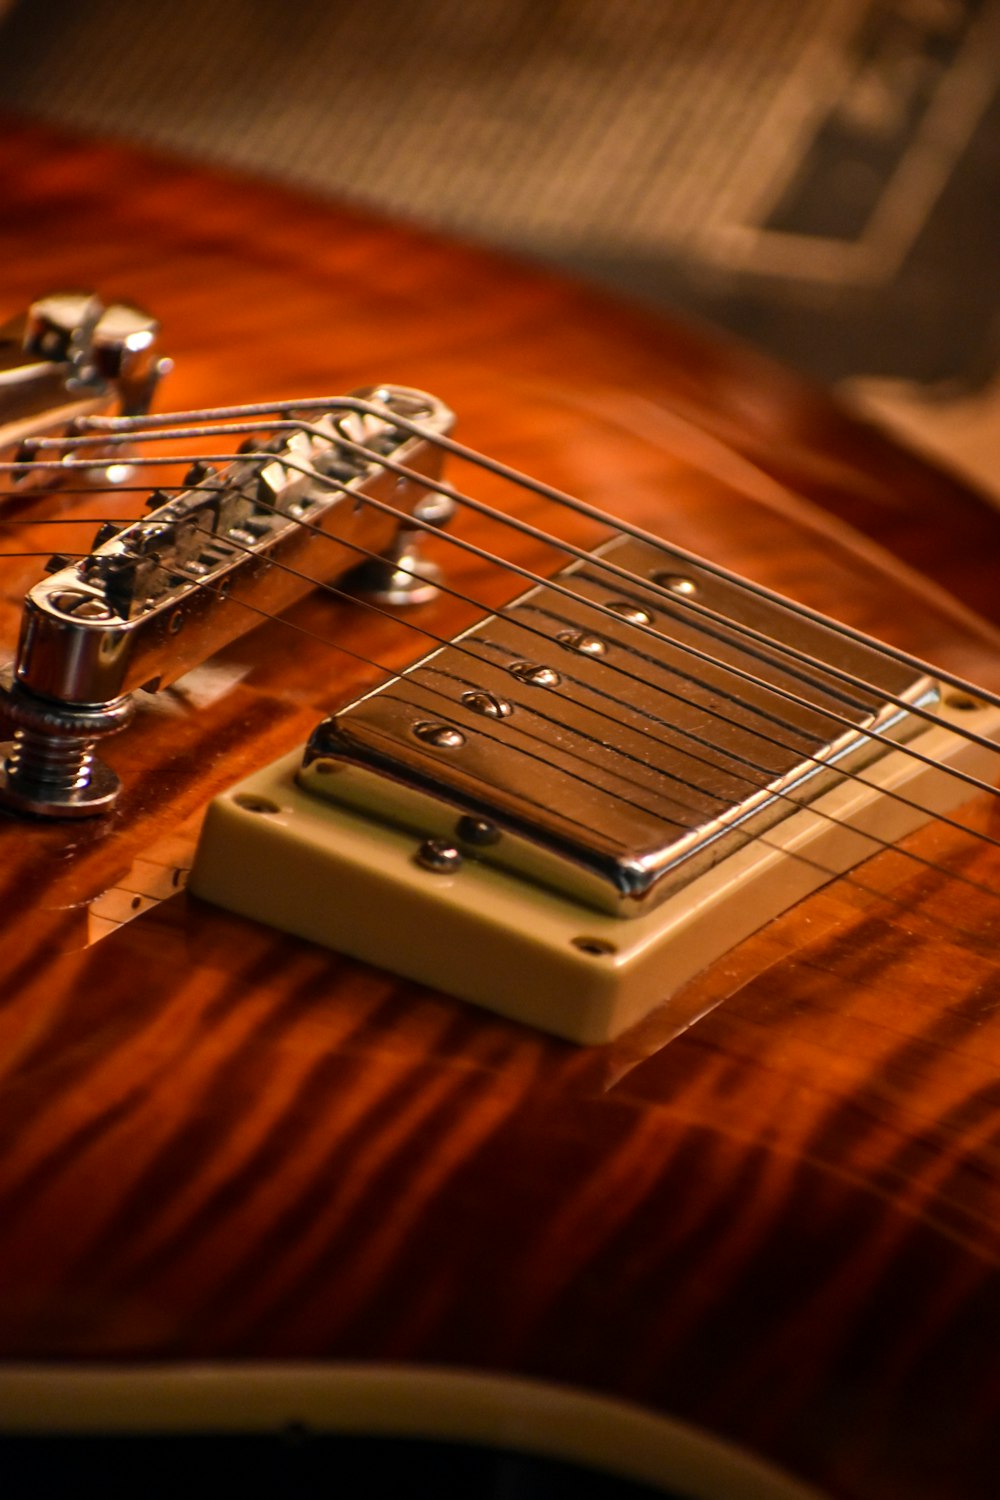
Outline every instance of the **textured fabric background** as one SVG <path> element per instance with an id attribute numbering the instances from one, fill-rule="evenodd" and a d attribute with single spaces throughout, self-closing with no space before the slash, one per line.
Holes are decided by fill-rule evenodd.
<path id="1" fill-rule="evenodd" d="M 974 383 L 985 378 L 996 362 L 1000 225 L 1000 0 L 405 0 L 305 0 L 293 7 L 270 0 L 19 0 L 0 31 L 0 107 L 257 171 L 575 268 L 652 301 L 673 301 L 720 319 L 823 377 L 865 372 Z"/>

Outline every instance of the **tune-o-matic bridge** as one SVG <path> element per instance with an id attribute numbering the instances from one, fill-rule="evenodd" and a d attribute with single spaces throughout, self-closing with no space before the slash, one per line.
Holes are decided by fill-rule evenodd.
<path id="1" fill-rule="evenodd" d="M 400 562 L 412 548 L 411 516 L 424 526 L 444 524 L 453 508 L 444 496 L 430 493 L 418 482 L 439 472 L 441 454 L 432 439 L 450 430 L 452 415 L 440 402 L 419 392 L 393 386 L 346 399 L 345 408 L 273 424 L 271 435 L 250 438 L 243 456 L 218 471 L 199 462 L 174 498 L 155 492 L 148 516 L 121 529 L 103 528 L 89 557 L 55 570 L 27 594 L 8 710 L 18 727 L 15 741 L 5 747 L 0 792 L 2 804 L 39 815 L 83 816 L 106 810 L 118 795 L 118 778 L 93 755 L 94 741 L 128 722 L 135 689 L 161 689 L 269 615 L 280 613 L 311 588 L 355 570 L 366 556 L 383 558 L 380 596 L 399 603 L 412 579 Z M 422 422 L 427 437 L 393 426 L 393 415 Z M 386 467 L 387 462 L 403 464 L 411 477 L 402 479 Z M 374 416 L 360 411 L 364 396 L 376 403 Z"/>

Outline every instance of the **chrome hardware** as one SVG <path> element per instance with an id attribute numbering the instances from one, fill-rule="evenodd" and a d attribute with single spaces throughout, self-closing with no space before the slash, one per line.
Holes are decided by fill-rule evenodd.
<path id="1" fill-rule="evenodd" d="M 509 701 L 495 693 L 478 690 L 469 690 L 462 695 L 461 702 L 473 711 L 489 718 L 500 719 L 509 717 L 513 712 L 513 708 Z"/>
<path id="2" fill-rule="evenodd" d="M 559 685 L 561 681 L 560 676 L 555 670 L 544 665 L 523 661 L 519 661 L 510 665 L 509 670 L 511 674 L 523 683 L 534 686 L 555 687 Z"/>
<path id="3" fill-rule="evenodd" d="M 429 722 L 422 722 L 414 725 L 413 732 L 416 737 L 437 748 L 450 749 L 459 748 L 465 744 L 465 736 L 459 731 L 451 726 Z"/>
<path id="4" fill-rule="evenodd" d="M 830 787 L 836 769 L 865 766 L 885 751 L 865 730 L 896 741 L 921 727 L 908 706 L 934 703 L 937 691 L 927 680 L 873 648 L 841 639 L 787 605 L 760 599 L 711 575 L 680 574 L 668 549 L 623 536 L 601 548 L 592 565 L 573 563 L 549 584 L 538 586 L 320 726 L 307 748 L 297 780 L 304 790 L 394 826 L 461 842 L 478 857 L 614 916 L 638 916 Z M 605 602 L 621 600 L 602 564 L 627 570 L 633 578 L 680 578 L 706 600 L 710 622 L 648 589 L 656 630 L 609 618 Z M 608 643 L 608 655 L 579 650 L 563 676 L 525 655 L 542 646 L 540 638 Z M 808 679 L 754 648 L 740 629 L 752 625 L 776 644 L 796 644 L 816 661 Z M 413 723 L 439 727 L 444 716 L 464 740 L 461 756 L 432 755 Z M 524 685 L 510 717 L 490 719 L 476 706 L 484 694 L 509 693 L 511 677 Z M 823 664 L 872 684 L 846 698 Z M 478 844 L 464 835 L 479 820 L 496 830 L 498 838 Z M 319 757 L 344 766 L 336 778 L 316 774 Z M 635 581 L 636 609 L 645 610 L 644 585 Z M 559 592 L 566 579 L 573 583 L 574 599 Z M 800 702 L 779 696 L 790 686 Z"/>
<path id="5" fill-rule="evenodd" d="M 144 413 L 149 410 L 157 381 L 170 365 L 155 356 L 155 348 L 159 330 L 158 322 L 140 309 L 125 303 L 116 303 L 106 308 L 98 319 L 93 331 L 92 340 L 94 363 L 99 373 L 118 388 L 122 414 L 128 415 Z"/>
<path id="6" fill-rule="evenodd" d="M 604 656 L 607 651 L 607 643 L 601 638 L 582 630 L 572 629 L 557 632 L 555 639 L 563 646 L 580 654 L 590 656 Z"/>
<path id="7" fill-rule="evenodd" d="M 419 865 L 430 872 L 442 874 L 453 873 L 461 867 L 463 860 L 461 852 L 454 846 L 441 839 L 432 838 L 426 840 L 419 846 L 415 858 Z"/>
<path id="8" fill-rule="evenodd" d="M 477 847 L 487 847 L 498 842 L 501 836 L 495 824 L 486 819 L 464 816 L 458 820 L 455 830 L 456 837 L 462 842 Z"/>
<path id="9" fill-rule="evenodd" d="M 425 556 L 422 546 L 425 534 L 415 530 L 400 530 L 387 555 L 364 565 L 357 573 L 354 583 L 355 593 L 383 606 L 400 608 L 420 605 L 429 602 L 439 594 L 440 569 L 436 563 Z"/>
<path id="10" fill-rule="evenodd" d="M 71 365 L 78 379 L 85 381 L 96 375 L 90 355 L 93 332 L 103 309 L 101 303 L 93 294 L 84 292 L 59 292 L 43 297 L 30 305 L 24 320 L 21 344 L 24 352 L 47 362 Z"/>
<path id="11" fill-rule="evenodd" d="M 639 607 L 626 600 L 611 600 L 607 603 L 606 608 L 631 624 L 637 625 L 650 626 L 654 624 L 654 616 L 650 611 Z"/>
<path id="12" fill-rule="evenodd" d="M 687 597 L 695 596 L 698 592 L 698 587 L 695 581 L 689 577 L 682 576 L 662 571 L 655 571 L 649 574 L 652 582 L 676 594 Z"/>
<path id="13" fill-rule="evenodd" d="M 49 817 L 78 818 L 106 812 L 113 806 L 120 790 L 119 776 L 93 754 L 97 740 L 126 726 L 135 712 L 130 696 L 92 707 L 51 703 L 22 690 L 15 681 L 7 691 L 5 707 L 15 726 L 15 739 L 0 746 L 0 803 L 11 810 Z"/>
<path id="14" fill-rule="evenodd" d="M 436 479 L 442 458 L 433 438 L 450 430 L 452 413 L 423 393 L 395 388 L 378 392 L 384 413 L 337 412 L 335 402 L 313 422 L 285 423 L 287 430 L 252 441 L 252 450 L 218 471 L 199 463 L 187 476 L 188 488 L 168 501 L 154 493 L 149 516 L 119 530 L 102 529 L 90 554 L 35 584 L 26 597 L 9 706 L 19 730 L 0 777 L 0 804 L 45 816 L 79 816 L 108 809 L 118 788 L 93 754 L 96 739 L 123 727 L 136 689 L 161 689 L 255 625 L 262 614 L 279 614 L 317 583 L 329 583 L 356 570 L 359 553 L 385 553 L 400 529 L 399 509 L 413 516 L 427 496 L 415 478 L 402 495 L 386 461 L 398 461 L 416 475 Z M 404 416 L 417 409 L 426 420 L 428 436 L 413 436 L 391 424 L 396 408 Z M 123 319 L 117 327 L 121 360 L 142 356 L 142 349 L 120 351 L 139 330 Z"/>
<path id="15" fill-rule="evenodd" d="M 438 595 L 441 570 L 425 551 L 429 527 L 442 528 L 452 519 L 457 506 L 449 497 L 436 492 L 421 492 L 410 510 L 415 519 L 422 524 L 418 527 L 401 526 L 380 558 L 370 560 L 357 569 L 354 579 L 355 592 L 378 604 L 390 607 L 408 607 L 428 603 Z M 403 507 L 413 487 L 411 480 L 401 477 L 396 479 L 392 496 L 393 503 Z M 402 413 L 412 421 L 426 421 L 432 408 L 415 402 Z M 384 399 L 386 390 L 381 387 L 358 393 L 366 399 Z"/>
<path id="16" fill-rule="evenodd" d="M 124 302 L 106 306 L 91 293 L 73 291 L 50 294 L 37 300 L 22 314 L 0 328 L 0 456 L 6 463 L 24 459 L 24 469 L 12 472 L 11 483 L 19 489 L 50 482 L 53 469 L 31 464 L 33 439 L 72 433 L 75 421 L 87 415 L 113 411 L 126 415 L 147 412 L 159 380 L 170 368 L 170 362 L 157 354 L 158 323 L 150 315 Z M 94 463 L 93 481 L 113 484 L 128 474 L 125 450 L 115 449 L 115 464 L 100 463 L 108 454 L 95 444 L 89 451 Z M 57 457 L 50 449 L 46 458 Z"/>

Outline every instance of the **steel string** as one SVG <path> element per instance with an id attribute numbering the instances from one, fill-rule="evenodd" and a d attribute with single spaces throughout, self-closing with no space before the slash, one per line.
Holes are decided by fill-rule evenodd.
<path id="1" fill-rule="evenodd" d="M 458 503 L 470 504 L 474 507 L 480 507 L 492 514 L 495 519 L 506 525 L 516 524 L 502 513 L 494 511 L 492 507 L 482 507 L 480 502 L 473 501 L 471 497 L 464 496 L 449 486 L 440 485 L 425 476 L 387 459 L 382 455 L 374 455 L 370 449 L 347 438 L 345 434 L 341 433 L 342 440 L 349 450 L 357 451 L 369 464 L 374 460 L 380 463 L 385 468 L 400 474 L 404 477 L 412 479 L 425 488 L 436 488 Z M 318 479 L 322 484 L 340 489 L 356 498 L 355 492 L 351 491 L 347 485 L 331 479 L 327 476 L 317 476 L 310 471 L 303 468 L 280 454 L 281 453 L 257 453 L 238 455 L 243 461 L 263 463 L 276 460 L 282 463 L 284 467 L 295 469 L 306 474 L 311 479 Z M 447 536 L 447 540 L 455 544 L 464 545 L 494 565 L 498 564 L 509 571 L 514 571 L 531 582 L 546 587 L 552 587 L 554 581 L 545 579 L 481 549 L 474 547 L 470 544 L 464 543 L 463 539 Z M 525 529 L 548 545 L 564 550 L 571 550 L 584 559 L 593 566 L 602 567 L 607 571 L 606 561 L 580 549 L 573 549 L 560 540 L 540 531 L 536 528 L 527 527 L 525 523 L 520 523 L 519 529 Z M 855 734 L 867 735 L 870 739 L 875 737 L 885 740 L 885 736 L 874 734 L 865 728 L 834 714 L 806 700 L 802 700 L 795 695 L 781 693 L 781 696 L 790 697 L 793 702 L 797 702 L 812 712 L 821 714 L 843 723 Z M 201 432 L 185 429 L 155 434 L 147 432 L 129 433 L 129 437 L 137 437 L 152 440 L 156 437 L 164 438 L 169 437 L 186 437 L 216 434 L 221 431 L 229 431 L 233 429 L 216 426 L 204 428 Z M 738 669 L 734 669 L 731 664 L 719 662 L 714 658 L 706 654 L 692 651 L 688 654 L 693 654 L 725 672 L 741 676 L 770 692 L 781 692 L 772 684 L 767 683 L 749 674 L 743 673 Z M 386 511 L 410 526 L 414 525 L 423 526 L 429 531 L 438 532 L 439 528 L 431 523 L 422 523 L 418 517 L 410 516 L 396 508 L 374 499 L 366 496 L 365 503 L 374 505 L 378 508 Z M 412 426 L 405 418 L 397 420 L 396 413 L 388 412 L 380 406 L 374 406 L 369 403 L 361 403 L 365 408 L 365 414 L 369 414 L 381 421 L 405 428 Z M 634 629 L 634 622 L 622 621 L 621 617 L 609 610 L 603 609 L 598 601 L 588 600 L 570 590 L 555 584 L 558 591 L 566 594 L 570 597 L 611 616 L 620 629 L 623 623 L 632 623 Z M 823 765 L 843 776 L 851 774 L 839 767 L 829 766 L 829 762 L 824 759 L 782 744 L 782 742 L 760 734 L 760 738 L 769 739 L 771 743 L 782 745 L 783 748 L 792 750 L 803 758 L 814 761 L 818 765 Z M 719 621 L 729 633 L 739 636 L 743 631 L 743 627 L 736 623 L 729 620 L 713 611 L 708 611 L 703 608 L 699 612 L 708 614 Z M 940 770 L 945 770 L 952 774 L 959 774 L 981 789 L 996 792 L 989 784 L 979 782 L 977 778 L 968 778 L 962 773 L 955 773 L 953 768 L 937 766 L 937 763 L 926 757 L 921 757 L 926 763 Z M 942 720 L 937 716 L 927 716 L 939 723 L 946 723 L 950 732 L 960 735 L 965 734 L 966 738 L 974 738 L 987 745 L 992 749 L 997 749 L 992 741 L 986 741 L 980 737 L 971 735 L 960 728 Z M 749 704 L 741 704 L 743 708 L 748 708 L 753 714 L 767 718 L 787 729 L 794 733 L 800 733 L 794 726 L 771 715 L 762 714 L 762 711 Z M 157 459 L 142 459 L 137 461 L 142 463 L 155 462 L 180 464 L 190 460 L 188 456 L 182 455 L 170 455 Z M 718 801 L 725 800 L 719 798 L 712 793 L 694 783 L 684 782 L 683 778 L 674 777 L 683 784 L 696 791 L 702 796 L 707 796 L 712 800 Z M 938 815 L 941 820 L 949 823 L 960 831 L 970 833 L 979 838 L 985 837 L 979 831 L 970 829 L 965 825 Z M 677 642 L 657 631 L 651 629 L 649 633 L 682 651 L 689 650 L 683 643 Z M 444 586 L 445 591 L 474 605 L 478 608 L 485 608 L 480 602 L 456 590 Z M 616 569 L 619 573 L 623 574 L 627 581 L 639 584 L 648 590 L 650 584 L 645 580 L 640 579 L 626 570 Z M 224 455 L 198 455 L 198 461 L 207 462 L 223 460 L 227 462 L 234 456 L 228 453 Z M 754 762 L 745 760 L 741 757 L 734 756 L 728 752 L 724 752 L 725 757 L 732 761 L 751 766 L 766 773 L 766 768 L 757 766 Z M 882 689 L 868 684 L 863 684 L 865 690 L 875 693 L 882 700 L 893 701 L 891 696 Z M 296 421 L 271 424 L 276 428 L 290 427 L 296 430 L 300 430 L 309 425 Z M 454 647 L 458 643 L 451 641 L 447 641 L 418 626 L 413 626 L 443 645 Z M 438 434 L 426 432 L 422 427 L 414 429 L 428 442 L 435 443 L 439 441 Z M 765 641 L 770 648 L 783 652 L 787 649 L 779 642 L 775 642 L 754 632 L 761 640 Z M 888 793 L 886 795 L 895 795 L 897 799 L 923 812 L 931 811 L 896 794 Z M 475 454 L 472 460 L 482 466 L 489 468 L 494 468 L 493 461 L 485 459 Z M 771 795 L 783 796 L 796 806 L 800 807 L 809 805 L 778 791 Z M 894 739 L 886 742 L 895 750 L 901 750 L 905 753 L 912 753 L 908 747 L 899 745 Z M 740 779 L 744 780 L 748 785 L 756 786 L 760 789 L 766 789 L 766 783 L 758 783 L 743 775 Z M 786 608 L 794 611 L 797 607 L 789 601 L 782 600 L 778 595 L 773 596 Z M 354 543 L 345 543 L 354 550 L 371 555 L 376 555 Z M 253 424 L 253 428 L 248 428 L 246 424 L 241 424 L 235 431 L 260 430 L 260 424 Z M 886 843 L 873 835 L 863 835 L 871 838 L 872 842 L 878 843 L 887 848 L 895 847 Z M 898 700 L 910 713 L 917 707 L 906 700 Z M 307 580 L 315 586 L 329 589 L 333 586 L 323 584 L 312 578 Z M 65 471 L 67 460 L 62 459 L 56 464 L 45 466 L 56 467 Z M 402 566 L 401 571 L 410 573 L 417 578 L 424 576 L 413 570 Z M 827 663 L 817 663 L 817 667 L 826 674 L 830 669 Z M 696 736 L 690 736 L 687 731 L 677 730 L 682 736 L 695 739 L 697 743 L 706 743 L 698 740 Z M 64 446 L 64 440 L 50 440 L 50 446 L 60 447 Z M 818 617 L 827 628 L 836 628 L 835 622 L 828 622 L 822 617 Z M 159 419 L 162 424 L 178 421 L 175 416 Z M 301 409 L 306 403 L 299 402 L 287 404 L 295 409 Z M 539 634 L 550 645 L 552 639 L 536 629 L 534 633 Z M 87 460 L 78 466 L 93 468 L 93 460 Z M 667 594 L 668 599 L 674 606 L 678 603 L 676 596 Z M 390 670 L 377 663 L 371 663 L 379 670 L 384 672 Z M 284 515 L 277 507 L 267 506 L 265 501 L 265 507 Z M 64 518 L 69 522 L 75 522 L 79 525 L 79 518 Z M 664 689 L 665 695 L 677 698 L 678 694 L 670 694 L 668 690 Z M 816 866 L 830 875 L 837 872 L 826 871 L 824 866 Z M 328 410 L 332 403 L 318 403 Z M 528 629 L 534 629 L 520 621 L 521 628 Z M 730 720 L 726 720 L 726 715 L 718 715 L 725 722 L 735 722 Z M 299 520 L 299 525 L 308 525 L 310 523 Z M 333 592 L 343 594 L 345 591 L 333 589 Z M 337 538 L 341 545 L 345 545 L 344 539 Z M 472 450 L 463 450 L 463 454 L 471 454 Z M 657 547 L 661 545 L 658 540 L 653 539 Z M 949 873 L 940 867 L 934 866 L 944 873 Z M 312 527 L 324 535 L 321 528 Z M 676 555 L 680 555 L 678 549 L 672 549 Z M 71 466 L 78 461 L 68 460 Z M 804 657 L 808 661 L 814 661 L 814 658 Z M 246 548 L 248 552 L 253 553 L 253 548 Z M 342 407 L 349 403 L 337 403 Z M 980 697 L 985 696 L 972 689 Z M 502 610 L 492 612 L 503 614 Z M 80 443 L 85 443 L 87 439 L 82 439 Z M 689 601 L 684 599 L 684 603 L 688 605 Z M 329 434 L 321 433 L 325 438 Z M 4 466 L 6 467 L 24 467 L 22 466 Z M 625 674 L 634 678 L 634 674 Z M 479 660 L 475 653 L 470 653 Z M 300 575 L 305 579 L 308 575 Z M 350 655 L 358 655 L 351 651 Z M 707 744 L 705 748 L 713 748 Z M 731 700 L 740 703 L 738 699 Z M 988 842 L 998 842 L 993 839 Z M 413 624 L 407 620 L 406 624 Z M 637 677 L 633 680 L 642 680 Z M 868 705 L 855 705 L 861 707 Z M 617 701 L 612 697 L 611 701 Z M 853 701 L 845 698 L 845 701 Z M 567 695 L 556 695 L 563 697 Z M 615 752 L 622 754 L 626 752 Z M 289 518 L 295 520 L 299 518 Z M 648 715 L 644 717 L 653 717 Z"/>

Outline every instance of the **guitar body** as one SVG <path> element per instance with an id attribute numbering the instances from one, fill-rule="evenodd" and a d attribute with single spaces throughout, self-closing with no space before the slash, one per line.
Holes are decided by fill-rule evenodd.
<path id="1" fill-rule="evenodd" d="M 8 1361 L 323 1360 L 464 1368 L 568 1384 L 695 1422 L 850 1500 L 934 1500 L 994 1496 L 1000 1450 L 1000 971 L 1000 862 L 995 849 L 932 826 L 909 842 L 935 869 L 886 853 L 865 868 L 865 885 L 836 881 L 715 963 L 688 987 L 693 1028 L 672 1039 L 655 1017 L 607 1048 L 578 1049 L 203 905 L 180 890 L 206 800 L 247 772 L 302 743 L 319 718 L 378 678 L 335 644 L 398 669 L 423 647 L 411 627 L 316 594 L 291 612 L 300 632 L 267 623 L 146 706 L 106 750 L 126 786 L 113 817 L 66 825 L 0 823 L 0 1223 L 0 1357 Z M 457 410 L 461 440 L 924 656 L 996 687 L 995 571 L 1000 561 L 1000 520 L 954 482 L 903 454 L 764 361 L 543 276 L 284 194 L 14 127 L 5 134 L 4 294 L 9 312 L 49 287 L 88 284 L 152 307 L 176 362 L 161 408 L 337 393 L 385 379 L 430 390 Z M 54 495 L 11 510 L 16 520 L 135 512 L 135 497 Z M 81 527 L 1 526 L 3 551 L 86 547 L 95 524 Z M 450 581 L 490 605 L 516 591 L 477 562 L 456 567 L 441 545 Z M 0 623 L 12 652 L 20 597 L 40 561 L 5 560 Z M 408 617 L 447 637 L 476 613 L 445 595 Z M 976 826 L 1000 834 L 990 808 L 975 806 Z"/>

